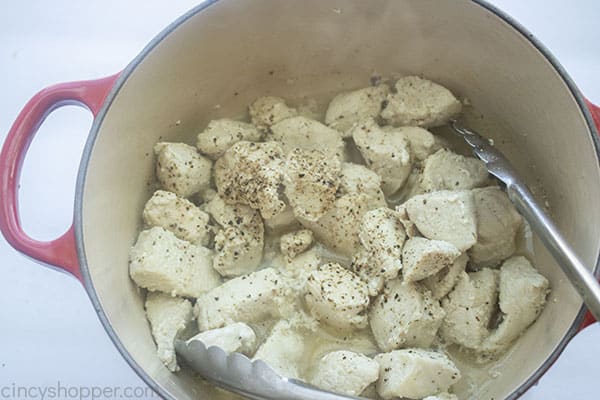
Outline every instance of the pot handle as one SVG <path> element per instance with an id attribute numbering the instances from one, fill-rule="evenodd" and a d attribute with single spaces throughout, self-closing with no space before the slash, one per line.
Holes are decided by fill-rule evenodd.
<path id="1" fill-rule="evenodd" d="M 0 153 L 0 197 L 2 201 L 0 205 L 0 231 L 12 247 L 39 262 L 69 273 L 81 280 L 82 278 L 78 258 L 73 224 L 60 238 L 49 241 L 39 241 L 31 238 L 22 229 L 19 216 L 18 203 L 18 188 L 21 169 L 26 153 L 33 138 L 46 117 L 54 110 L 66 105 L 77 105 L 85 107 L 96 117 L 101 108 L 108 93 L 119 74 L 100 79 L 66 83 L 54 85 L 40 91 L 24 106 L 11 128 Z"/>
<path id="2" fill-rule="evenodd" d="M 600 133 L 600 108 L 586 99 L 586 103 L 590 112 L 590 113 L 599 133 Z M 588 310 L 585 316 L 583 321 L 580 327 L 580 331 L 581 330 L 590 325 L 596 322 L 596 320 Z"/>

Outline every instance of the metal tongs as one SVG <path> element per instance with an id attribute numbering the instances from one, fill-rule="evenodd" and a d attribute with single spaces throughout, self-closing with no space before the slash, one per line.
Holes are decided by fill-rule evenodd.
<path id="1" fill-rule="evenodd" d="M 503 154 L 488 140 L 484 138 L 477 133 L 461 126 L 455 120 L 450 123 L 451 127 L 471 148 L 473 153 L 486 164 L 488 171 L 505 185 L 508 197 L 518 210 L 529 223 L 533 231 L 538 235 L 582 298 L 584 302 L 596 320 L 600 320 L 600 286 L 592 273 L 587 269 L 562 236 L 557 228 L 537 203 L 526 185 Z"/>
<path id="2" fill-rule="evenodd" d="M 191 339 L 187 341 L 176 340 L 175 345 L 176 352 L 190 367 L 204 378 L 219 387 L 255 400 L 357 400 L 367 400 L 363 398 L 337 394 L 319 389 L 297 380 L 283 377 L 277 373 L 262 360 L 251 360 L 242 354 L 235 352 L 228 354 L 221 348 L 214 346 L 206 347 L 200 339 Z"/>

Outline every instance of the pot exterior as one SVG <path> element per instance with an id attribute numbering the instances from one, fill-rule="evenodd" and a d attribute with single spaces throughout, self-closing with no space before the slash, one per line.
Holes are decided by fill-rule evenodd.
<path id="1" fill-rule="evenodd" d="M 227 396 L 183 372 L 174 376 L 158 361 L 143 306 L 143 299 L 128 275 L 128 252 L 141 226 L 141 211 L 153 188 L 153 146 L 158 140 L 195 142 L 195 136 L 211 118 L 246 116 L 246 105 L 259 96 L 269 94 L 285 97 L 298 104 L 310 98 L 323 108 L 335 92 L 367 86 L 372 75 L 395 77 L 414 73 L 439 82 L 472 104 L 466 115 L 466 124 L 492 138 L 523 175 L 537 195 L 550 205 L 553 219 L 586 265 L 596 266 L 599 252 L 600 210 L 590 200 L 600 198 L 600 174 L 593 129 L 582 109 L 582 99 L 568 79 L 527 36 L 485 4 L 466 0 L 443 2 L 432 0 L 387 0 L 359 1 L 309 0 L 301 2 L 266 0 L 222 0 L 201 4 L 162 33 L 121 75 L 95 122 L 83 159 L 77 189 L 75 226 L 84 281 L 102 321 L 121 352 L 144 379 L 164 397 L 182 399 L 214 399 Z M 534 239 L 536 266 L 550 279 L 553 288 L 547 308 L 506 357 L 495 364 L 471 371 L 454 389 L 463 398 L 512 398 L 524 391 L 565 345 L 581 315 L 581 301 L 541 243 Z"/>

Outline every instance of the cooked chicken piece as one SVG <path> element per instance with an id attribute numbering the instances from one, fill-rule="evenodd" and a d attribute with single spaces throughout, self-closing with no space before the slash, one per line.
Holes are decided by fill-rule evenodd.
<path id="1" fill-rule="evenodd" d="M 359 233 L 359 238 L 364 247 L 368 250 L 379 253 L 385 253 L 394 258 L 400 258 L 402 253 L 402 248 L 406 238 L 405 232 L 397 213 L 389 208 L 383 207 L 369 211 L 364 215 L 361 229 Z"/>
<path id="2" fill-rule="evenodd" d="M 253 123 L 256 127 L 262 130 L 266 130 L 273 125 L 287 118 L 293 117 L 297 115 L 296 109 L 288 107 L 282 98 L 270 96 L 257 98 L 249 107 L 249 113 Z"/>
<path id="3" fill-rule="evenodd" d="M 435 153 L 426 158 L 424 162 L 423 172 L 421 182 L 421 186 L 424 192 L 429 192 L 441 190 L 466 190 L 484 186 L 489 183 L 489 176 L 487 168 L 482 161 L 473 157 L 466 157 L 452 152 L 446 149 L 440 149 Z"/>
<path id="4" fill-rule="evenodd" d="M 433 298 L 439 300 L 446 296 L 454 287 L 459 276 L 465 269 L 469 259 L 466 253 L 462 253 L 452 264 L 444 268 L 435 274 L 423 280 L 421 283 L 427 287 L 431 291 Z"/>
<path id="5" fill-rule="evenodd" d="M 398 191 L 405 182 L 412 169 L 412 162 L 409 149 L 409 144 L 403 135 L 385 131 L 371 118 L 362 121 L 351 129 L 352 136 L 357 147 L 364 159 L 367 166 L 381 177 L 382 181 L 382 190 L 387 195 L 391 195 Z"/>
<path id="6" fill-rule="evenodd" d="M 398 80 L 395 85 L 396 92 L 388 95 L 386 104 L 381 113 L 382 117 L 390 124 L 397 126 L 410 126 L 433 127 L 440 126 L 448 122 L 448 120 L 461 112 L 462 106 L 455 96 L 447 89 L 431 81 L 415 76 L 407 76 Z"/>
<path id="7" fill-rule="evenodd" d="M 504 350 L 528 328 L 537 318 L 544 307 L 549 289 L 549 281 L 537 271 L 525 257 L 515 256 L 505 261 L 500 269 L 499 298 L 499 307 L 503 317 L 499 325 L 483 343 L 481 349 L 484 352 L 494 353 Z"/>
<path id="8" fill-rule="evenodd" d="M 179 239 L 171 232 L 159 227 L 156 227 L 140 232 L 137 241 L 130 251 L 130 276 L 137 285 L 152 291 L 159 291 L 174 295 L 197 297 L 219 285 L 220 281 L 219 275 L 212 267 L 212 251 L 201 246 L 197 246 Z"/>
<path id="9" fill-rule="evenodd" d="M 199 154 L 196 148 L 183 143 L 172 143 L 160 142 L 155 145 L 154 150 L 157 157 L 156 170 L 156 174 L 162 188 L 185 198 L 190 196 L 206 188 L 210 185 L 212 162 Z"/>
<path id="10" fill-rule="evenodd" d="M 448 242 L 417 237 L 412 237 L 405 244 L 402 251 L 403 269 L 403 278 L 405 282 L 419 281 L 435 274 L 441 270 L 452 265 L 457 258 L 462 254 L 455 246 Z"/>
<path id="11" fill-rule="evenodd" d="M 409 142 L 411 154 L 414 160 L 423 161 L 430 155 L 434 153 L 442 147 L 442 140 L 433 135 L 432 133 L 425 129 L 419 127 L 407 126 L 396 127 L 388 125 L 381 128 L 387 132 L 392 132 L 398 135 L 401 135 Z"/>
<path id="12" fill-rule="evenodd" d="M 448 342 L 459 344 L 467 348 L 476 349 L 489 334 L 488 327 L 497 304 L 499 275 L 497 271 L 486 268 L 478 272 L 470 273 L 462 272 L 453 291 L 449 293 L 447 298 L 442 300 L 442 306 L 447 314 L 440 329 L 440 336 Z"/>
<path id="13" fill-rule="evenodd" d="M 388 257 L 380 257 L 367 249 L 361 248 L 352 258 L 350 268 L 367 286 L 368 292 L 370 296 L 376 296 L 381 292 L 386 281 L 397 277 L 402 265 L 400 259 L 395 260 Z"/>
<path id="14" fill-rule="evenodd" d="M 145 206 L 143 212 L 143 217 L 145 224 L 151 227 L 158 226 L 170 231 L 178 238 L 196 244 L 206 246 L 209 242 L 211 229 L 209 223 L 209 215 L 202 211 L 191 202 L 171 192 L 161 190 L 157 190 L 148 201 Z"/>
<path id="15" fill-rule="evenodd" d="M 325 116 L 325 123 L 331 127 L 341 132 L 343 137 L 351 137 L 349 131 L 353 125 L 369 117 L 374 118 L 378 116 L 382 108 L 382 104 L 386 98 L 389 92 L 389 87 L 383 84 L 377 86 L 369 87 L 347 92 L 341 93 L 334 97 L 330 103 Z"/>
<path id="16" fill-rule="evenodd" d="M 219 347 L 227 353 L 238 352 L 248 355 L 252 354 L 256 348 L 256 336 L 252 328 L 244 323 L 238 322 L 227 326 L 202 332 L 189 339 L 188 343 L 195 340 L 200 340 L 206 347 L 215 346 Z"/>
<path id="17" fill-rule="evenodd" d="M 344 162 L 341 164 L 340 187 L 341 194 L 367 194 L 374 198 L 381 207 L 385 207 L 386 203 L 384 195 L 381 189 L 381 176 L 362 165 L 348 162 Z"/>
<path id="18" fill-rule="evenodd" d="M 242 322 L 246 323 L 257 322 L 270 318 L 281 317 L 281 309 L 291 301 L 289 296 L 293 295 L 289 290 L 287 282 L 274 268 L 267 268 L 262 270 L 230 280 L 199 297 L 196 304 L 195 309 L 198 320 L 198 325 L 201 332 L 212 329 L 219 328 L 237 322 Z"/>
<path id="19" fill-rule="evenodd" d="M 369 211 L 365 214 L 359 236 L 364 249 L 358 252 L 353 258 L 352 269 L 368 286 L 370 295 L 375 296 L 380 293 L 386 281 L 397 277 L 399 271 L 402 267 L 402 249 L 406 236 L 402 225 L 396 212 L 387 208 L 380 208 Z"/>
<path id="20" fill-rule="evenodd" d="M 277 143 L 271 142 L 257 143 L 244 141 L 240 141 L 227 150 L 223 156 L 216 161 L 214 169 L 214 177 L 219 195 L 230 204 L 245 204 L 260 211 L 263 218 L 271 218 L 284 211 L 286 204 L 280 199 L 279 190 L 283 175 L 283 153 L 281 148 Z"/>
<path id="21" fill-rule="evenodd" d="M 477 242 L 477 237 L 475 209 L 473 195 L 470 191 L 439 191 L 416 196 L 404 203 L 409 217 L 423 236 L 429 239 L 446 241 L 453 244 L 463 253 Z"/>
<path id="22" fill-rule="evenodd" d="M 404 347 L 428 347 L 432 344 L 438 330 L 444 318 L 445 314 L 438 301 L 433 299 L 430 292 L 418 283 L 404 283 L 396 279 L 387 282 L 381 295 L 376 298 L 369 310 L 369 322 L 374 336 L 379 347 L 383 351 L 388 351 Z"/>
<path id="23" fill-rule="evenodd" d="M 307 250 L 313 243 L 313 232 L 307 229 L 303 229 L 297 231 L 282 235 L 280 239 L 280 248 L 283 255 L 288 257 L 293 258 Z"/>
<path id="24" fill-rule="evenodd" d="M 377 355 L 375 359 L 380 365 L 380 376 L 377 386 L 378 394 L 385 399 L 399 398 L 418 399 L 446 391 L 461 378 L 461 373 L 452 361 L 444 353 L 415 348 L 399 350 Z"/>
<path id="25" fill-rule="evenodd" d="M 297 255 L 293 259 L 288 256 L 283 256 L 284 271 L 294 278 L 292 285 L 298 290 L 302 290 L 309 275 L 312 272 L 321 264 L 322 260 L 321 253 L 316 246 Z"/>
<path id="26" fill-rule="evenodd" d="M 472 263 L 478 267 L 496 266 L 505 259 L 511 256 L 516 251 L 516 236 L 523 223 L 523 219 L 512 204 L 505 192 L 495 186 L 473 190 L 477 220 L 477 226 L 478 240 L 469 251 Z"/>
<path id="27" fill-rule="evenodd" d="M 305 336 L 300 332 L 286 320 L 280 320 L 273 328 L 270 334 L 266 340 L 259 348 L 254 356 L 254 360 L 261 360 L 265 362 L 278 373 L 285 377 L 299 379 L 301 378 L 301 369 L 300 364 L 305 352 Z"/>
<path id="28" fill-rule="evenodd" d="M 333 251 L 345 256 L 350 257 L 360 248 L 360 244 L 358 236 L 364 214 L 368 211 L 381 206 L 380 202 L 376 199 L 366 194 L 345 194 L 336 200 L 333 208 L 329 211 L 316 222 L 300 219 L 300 223 L 305 227 L 313 231 L 315 238 Z"/>
<path id="29" fill-rule="evenodd" d="M 255 271 L 261 263 L 263 257 L 264 237 L 264 227 L 259 212 L 245 205 L 228 205 L 221 197 L 216 196 L 206 205 L 205 209 L 223 229 L 217 232 L 215 236 L 215 253 L 213 267 L 223 276 L 238 276 Z"/>
<path id="30" fill-rule="evenodd" d="M 336 156 L 341 160 L 345 158 L 345 146 L 340 133 L 315 120 L 310 119 L 302 116 L 296 116 L 279 122 L 271 127 L 271 133 L 269 139 L 280 143 L 285 153 L 288 153 L 294 149 L 299 148 L 305 150 L 319 150 L 326 154 L 326 156 L 332 158 Z"/>
<path id="31" fill-rule="evenodd" d="M 295 217 L 293 211 L 292 207 L 286 205 L 286 208 L 280 213 L 272 218 L 264 219 L 264 226 L 267 233 L 270 234 L 275 235 L 300 229 L 302 227 Z"/>
<path id="32" fill-rule="evenodd" d="M 336 351 L 327 354 L 319 360 L 315 368 L 314 374 L 311 380 L 311 384 L 322 389 L 351 396 L 360 396 L 366 387 L 377 380 L 379 376 L 379 364 L 375 361 L 363 355 L 349 351 Z"/>
<path id="33" fill-rule="evenodd" d="M 368 325 L 366 311 L 369 304 L 369 299 L 367 287 L 355 274 L 335 263 L 329 263 L 318 267 L 307 278 L 305 300 L 308 308 L 313 316 L 322 322 L 335 327 L 347 329 L 352 328 L 364 328 Z"/>
<path id="34" fill-rule="evenodd" d="M 284 192 L 292 207 L 295 216 L 309 221 L 316 221 L 333 208 L 336 198 L 336 193 L 339 186 L 340 163 L 337 157 L 330 158 L 318 150 L 304 150 L 297 148 L 289 152 L 284 167 L 283 180 L 285 187 Z"/>
<path id="35" fill-rule="evenodd" d="M 262 134 L 254 125 L 244 122 L 225 118 L 210 121 L 206 129 L 198 134 L 197 139 L 197 147 L 203 154 L 212 159 L 215 160 L 222 156 L 231 146 L 240 141 L 246 141 L 255 142 L 261 139 Z"/>
<path id="36" fill-rule="evenodd" d="M 150 323 L 153 337 L 157 346 L 157 351 L 159 359 L 170 371 L 174 372 L 180 369 L 177 363 L 174 346 L 175 340 L 192 320 L 192 304 L 188 300 L 172 296 L 157 292 L 149 292 L 145 303 L 146 315 Z"/>

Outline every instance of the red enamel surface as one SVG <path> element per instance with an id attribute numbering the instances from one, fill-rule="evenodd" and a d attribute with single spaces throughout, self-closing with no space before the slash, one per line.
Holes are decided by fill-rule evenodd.
<path id="1" fill-rule="evenodd" d="M 590 111 L 595 124 L 597 128 L 598 132 L 600 132 L 600 107 L 597 106 L 586 100 L 587 105 Z M 583 329 L 591 324 L 596 322 L 595 318 L 591 314 L 588 310 L 580 328 L 580 330 Z"/>
<path id="2" fill-rule="evenodd" d="M 73 225 L 59 238 L 49 241 L 38 241 L 31 238 L 22 230 L 18 210 L 18 188 L 21 169 L 25 155 L 33 138 L 46 117 L 54 110 L 65 105 L 75 104 L 84 106 L 90 110 L 95 117 L 100 110 L 108 93 L 119 74 L 97 80 L 66 83 L 55 85 L 42 90 L 33 97 L 25 106 L 18 116 L 5 140 L 0 156 L 0 197 L 2 201 L 0 205 L 0 230 L 6 239 L 14 248 L 28 256 L 42 263 L 57 267 L 73 275 L 81 281 L 81 273 L 77 256 L 76 243 Z"/>

